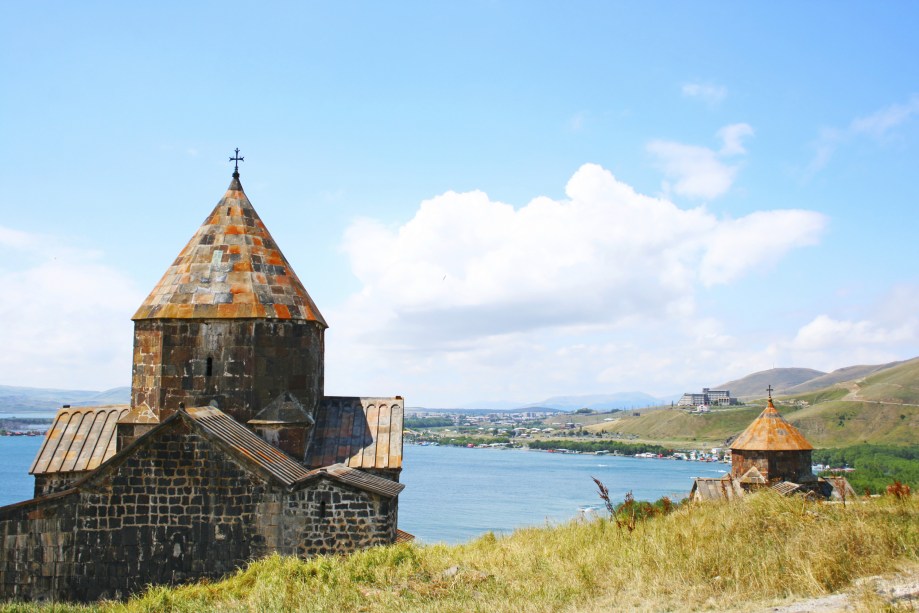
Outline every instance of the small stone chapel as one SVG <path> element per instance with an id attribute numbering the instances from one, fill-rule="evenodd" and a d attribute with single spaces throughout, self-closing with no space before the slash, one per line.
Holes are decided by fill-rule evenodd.
<path id="1" fill-rule="evenodd" d="M 722 478 L 696 478 L 690 493 L 690 500 L 697 501 L 739 498 L 749 492 L 768 487 L 783 495 L 799 493 L 820 498 L 842 499 L 856 494 L 844 477 L 816 477 L 812 471 L 812 446 L 798 429 L 783 417 L 774 406 L 771 385 L 768 389 L 767 407 L 731 444 L 731 471 Z"/>
<path id="2" fill-rule="evenodd" d="M 239 180 L 239 150 L 229 189 L 135 313 L 131 405 L 60 409 L 29 472 L 35 476 L 35 498 L 0 508 L 0 599 L 82 601 L 125 598 L 149 585 L 219 578 L 271 552 L 306 557 L 317 554 L 342 553 L 412 538 L 397 529 L 404 403 L 401 397 L 330 397 L 324 395 L 324 332 L 328 325 L 249 201 Z"/>

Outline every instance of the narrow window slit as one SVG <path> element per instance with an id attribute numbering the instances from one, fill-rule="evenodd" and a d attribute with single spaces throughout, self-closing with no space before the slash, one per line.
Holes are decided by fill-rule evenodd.
<path id="1" fill-rule="evenodd" d="M 212 357 L 208 357 L 206 361 L 206 375 L 207 377 L 211 377 L 213 373 L 213 359 Z"/>

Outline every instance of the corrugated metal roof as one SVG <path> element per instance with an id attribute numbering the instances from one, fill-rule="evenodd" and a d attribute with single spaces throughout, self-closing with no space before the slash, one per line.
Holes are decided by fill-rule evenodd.
<path id="1" fill-rule="evenodd" d="M 414 541 L 417 538 L 413 535 L 400 529 L 397 528 L 396 543 L 406 543 Z"/>
<path id="2" fill-rule="evenodd" d="M 729 476 L 719 478 L 696 478 L 692 489 L 690 493 L 690 499 L 706 501 L 711 500 L 732 500 L 743 497 L 744 491 L 738 482 Z"/>
<path id="3" fill-rule="evenodd" d="M 63 408 L 59 410 L 30 469 L 30 474 L 38 475 L 62 472 L 79 472 L 93 470 L 116 453 L 116 423 L 129 412 L 130 407 L 125 404 L 99 407 Z"/>
<path id="4" fill-rule="evenodd" d="M 186 409 L 185 413 L 207 433 L 223 442 L 233 450 L 257 465 L 287 486 L 308 481 L 325 475 L 333 479 L 360 489 L 391 497 L 396 496 L 404 489 L 404 485 L 392 480 L 375 476 L 339 463 L 310 470 L 292 459 L 284 453 L 266 442 L 253 432 L 217 408 L 210 406 Z"/>
<path id="5" fill-rule="evenodd" d="M 286 485 L 290 485 L 308 476 L 310 471 L 281 451 L 266 442 L 253 432 L 217 408 L 209 406 L 185 409 L 185 413 L 205 431 L 215 437 Z"/>
<path id="6" fill-rule="evenodd" d="M 797 429 L 780 415 L 770 398 L 767 407 L 735 440 L 731 445 L 731 450 L 785 451 L 796 450 L 813 450 L 812 446 Z"/>
<path id="7" fill-rule="evenodd" d="M 163 318 L 259 318 L 315 321 L 327 328 L 325 320 L 256 212 L 235 175 L 228 190 L 210 215 L 184 248 L 134 315 L 133 320 Z"/>
<path id="8" fill-rule="evenodd" d="M 312 467 L 341 463 L 353 468 L 370 469 L 397 469 L 402 468 L 404 400 L 400 397 L 381 398 L 377 397 L 324 397 L 320 406 L 307 464 Z"/>
<path id="9" fill-rule="evenodd" d="M 778 493 L 786 496 L 791 494 L 795 492 L 801 488 L 801 485 L 792 482 L 786 481 L 781 482 L 777 483 L 770 488 Z"/>
<path id="10" fill-rule="evenodd" d="M 380 477 L 340 464 L 335 464 L 318 470 L 343 483 L 362 489 L 390 497 L 396 496 L 405 488 L 404 484 L 388 479 Z"/>

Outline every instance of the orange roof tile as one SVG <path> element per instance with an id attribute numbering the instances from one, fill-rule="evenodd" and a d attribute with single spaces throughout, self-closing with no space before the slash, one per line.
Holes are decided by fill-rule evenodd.
<path id="1" fill-rule="evenodd" d="M 315 321 L 327 328 L 326 322 L 256 212 L 243 190 L 236 173 L 225 195 L 169 268 L 135 314 L 133 320 L 165 318 L 264 318 Z"/>
<path id="2" fill-rule="evenodd" d="M 778 412 L 770 398 L 767 407 L 737 438 L 731 445 L 732 450 L 788 451 L 793 450 L 812 450 L 813 446 L 807 441 L 800 431 L 782 417 Z"/>

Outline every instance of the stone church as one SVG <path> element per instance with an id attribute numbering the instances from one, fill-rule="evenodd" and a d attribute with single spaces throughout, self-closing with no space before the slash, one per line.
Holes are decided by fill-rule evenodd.
<path id="1" fill-rule="evenodd" d="M 135 313 L 131 405 L 82 408 L 64 407 L 59 411 L 32 466 L 35 483 L 35 498 L 0 508 L 0 599 L 89 601 L 104 598 L 124 598 L 150 584 L 218 578 L 269 552 L 300 556 L 348 552 L 412 537 L 397 529 L 404 403 L 401 397 L 330 397 L 324 395 L 324 318 L 252 206 L 239 181 L 238 162 L 229 189 Z"/>
<path id="2" fill-rule="evenodd" d="M 768 487 L 784 495 L 799 493 L 814 497 L 837 500 L 855 496 L 855 492 L 844 477 L 816 477 L 812 471 L 812 446 L 795 426 L 782 417 L 774 405 L 770 385 L 767 408 L 731 443 L 731 472 L 720 478 L 696 478 L 690 493 L 690 500 L 697 501 L 740 498 L 748 492 Z"/>

